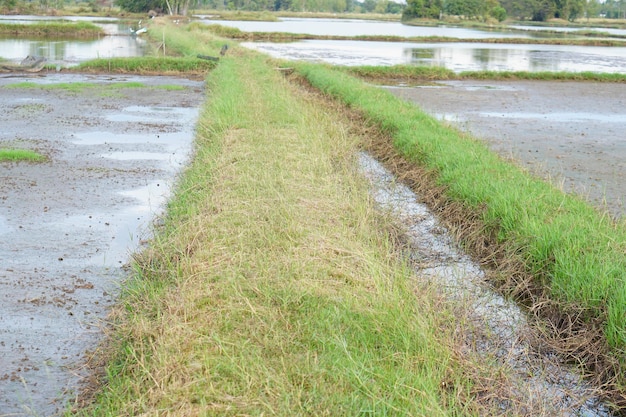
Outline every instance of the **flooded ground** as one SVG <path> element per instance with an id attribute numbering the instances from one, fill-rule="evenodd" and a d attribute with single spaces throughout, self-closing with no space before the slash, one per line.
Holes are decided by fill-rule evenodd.
<path id="1" fill-rule="evenodd" d="M 69 67 L 77 65 L 86 60 L 100 58 L 135 57 L 144 55 L 148 49 L 148 44 L 143 38 L 130 35 L 130 27 L 137 29 L 138 22 L 134 24 L 111 18 L 63 17 L 33 16 L 0 16 L 0 22 L 4 23 L 27 24 L 58 20 L 69 21 L 87 21 L 101 27 L 106 35 L 95 39 L 82 40 L 52 39 L 30 39 L 22 37 L 0 36 L 0 58 L 18 63 L 28 55 L 45 57 L 48 64 L 55 64 L 61 67 Z"/>
<path id="2" fill-rule="evenodd" d="M 623 218 L 626 214 L 626 189 L 623 185 L 626 178 L 626 118 L 623 113 L 626 103 L 626 85 L 619 84 L 583 82 L 489 81 L 453 81 L 418 87 L 387 87 L 386 89 L 399 97 L 413 102 L 430 114 L 480 138 L 503 157 L 512 159 L 532 172 L 550 180 L 567 191 L 579 193 L 601 209 L 608 209 L 614 216 Z"/>
<path id="3" fill-rule="evenodd" d="M 85 374 L 78 367 L 101 337 L 101 322 L 115 296 L 131 252 L 147 237 L 151 221 L 160 212 L 176 174 L 189 157 L 199 105 L 204 99 L 203 83 L 168 77 L 83 76 L 58 74 L 44 77 L 0 77 L 0 147 L 35 149 L 50 158 L 44 163 L 0 163 L 0 297 L 0 416 L 51 416 L 59 414 Z M 62 89 L 8 88 L 10 84 L 24 81 L 46 84 L 80 82 L 94 84 L 85 91 L 78 93 Z M 131 88 L 123 87 L 131 81 Z"/>
<path id="4" fill-rule="evenodd" d="M 542 37 L 540 33 L 521 30 L 485 30 L 442 25 L 436 26 L 417 26 L 405 25 L 398 21 L 394 22 L 388 22 L 369 20 L 347 19 L 297 18 L 281 18 L 277 21 L 270 22 L 258 21 L 242 21 L 212 20 L 206 16 L 198 15 L 200 23 L 211 24 L 218 24 L 223 26 L 234 27 L 246 32 L 277 32 L 322 35 L 352 36 L 371 35 L 399 36 L 404 37 L 442 36 L 466 39 L 499 38 L 519 38 Z"/>
<path id="5" fill-rule="evenodd" d="M 490 44 L 471 42 L 433 43 L 314 40 L 305 40 L 289 43 L 257 42 L 246 42 L 241 45 L 269 54 L 275 58 L 329 63 L 335 65 L 355 66 L 360 65 L 388 66 L 393 65 L 412 65 L 444 67 L 458 73 L 466 71 L 550 71 L 626 73 L 626 48 L 610 47 L 562 45 L 503 44 Z"/>

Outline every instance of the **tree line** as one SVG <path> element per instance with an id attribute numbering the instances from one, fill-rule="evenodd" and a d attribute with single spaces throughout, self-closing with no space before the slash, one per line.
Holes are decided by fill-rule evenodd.
<path id="1" fill-rule="evenodd" d="M 342 13 L 386 13 L 401 14 L 405 6 L 392 0 L 366 0 L 362 1 L 352 0 L 194 0 L 115 0 L 115 4 L 124 10 L 132 12 L 145 12 L 149 10 L 180 11 L 185 8 L 213 9 L 218 10 L 265 11 L 323 12 Z"/>
<path id="2" fill-rule="evenodd" d="M 577 19 L 593 17 L 620 18 L 626 18 L 626 0 L 606 0 L 602 3 L 598 0 L 407 0 L 407 4 L 403 11 L 403 20 L 423 18 L 440 19 L 444 16 L 459 16 L 466 19 L 479 20 L 485 21 L 489 18 L 494 18 L 501 22 L 508 17 L 518 20 L 545 21 L 554 18 L 558 18 L 573 21 Z"/>
<path id="3" fill-rule="evenodd" d="M 407 20 L 424 18 L 431 19 L 441 19 L 447 16 L 457 16 L 463 19 L 484 21 L 491 19 L 502 21 L 509 17 L 519 20 L 546 21 L 553 18 L 559 18 L 572 21 L 582 18 L 597 17 L 626 19 L 626 0 L 406 0 L 406 4 L 398 3 L 399 0 L 113 0 L 115 5 L 126 11 L 139 13 L 153 10 L 173 14 L 186 14 L 190 8 L 253 11 L 273 11 L 355 13 L 383 13 L 402 14 L 402 19 Z M 38 4 L 44 7 L 62 7 L 67 0 L 0 0 L 0 11 L 14 9 L 21 3 L 28 5 Z M 90 3 L 104 2 L 109 0 L 89 0 Z"/>

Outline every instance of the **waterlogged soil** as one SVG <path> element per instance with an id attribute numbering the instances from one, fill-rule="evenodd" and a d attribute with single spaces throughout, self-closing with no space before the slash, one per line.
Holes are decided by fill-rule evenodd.
<path id="1" fill-rule="evenodd" d="M 36 150 L 48 158 L 42 163 L 0 162 L 0 345 L 0 416 L 50 416 L 59 415 L 90 373 L 82 367 L 101 338 L 103 321 L 125 275 L 130 256 L 149 236 L 151 224 L 161 211 L 177 173 L 189 158 L 198 109 L 204 95 L 202 82 L 169 77 L 91 76 L 58 74 L 50 76 L 16 77 L 0 77 L 0 148 L 19 148 Z M 24 81 L 45 85 L 87 83 L 91 86 L 79 91 L 63 88 L 10 88 L 11 84 Z"/>
<path id="2" fill-rule="evenodd" d="M 600 209 L 609 211 L 613 216 L 623 218 L 626 214 L 626 189 L 623 185 L 626 173 L 626 113 L 626 84 L 582 82 L 511 81 L 448 81 L 425 86 L 409 87 L 386 87 L 392 94 L 415 103 L 425 111 L 484 141 L 494 150 L 504 157 L 514 161 L 534 174 L 549 180 L 566 191 L 579 194 Z"/>
<path id="3" fill-rule="evenodd" d="M 370 181 L 372 196 L 381 209 L 395 217 L 405 228 L 408 245 L 416 274 L 418 287 L 426 283 L 436 286 L 443 298 L 458 313 L 457 332 L 461 355 L 468 360 L 477 363 L 488 361 L 498 364 L 498 370 L 489 378 L 481 401 L 491 409 L 498 410 L 504 415 L 609 417 L 611 412 L 602 402 L 593 386 L 585 381 L 578 369 L 565 363 L 546 345 L 542 346 L 541 340 L 527 319 L 524 311 L 512 301 L 505 298 L 493 291 L 480 265 L 472 260 L 454 242 L 450 234 L 410 188 L 399 182 L 383 165 L 367 154 L 361 154 L 359 160 L 361 170 Z"/>

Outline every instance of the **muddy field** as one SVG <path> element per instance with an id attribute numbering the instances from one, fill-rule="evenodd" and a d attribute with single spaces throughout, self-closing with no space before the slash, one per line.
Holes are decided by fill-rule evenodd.
<path id="1" fill-rule="evenodd" d="M 164 77 L 86 76 L 60 75 L 24 78 L 7 76 L 0 78 L 0 148 L 23 148 L 37 150 L 49 159 L 43 163 L 0 163 L 0 347 L 0 415 L 57 415 L 73 394 L 85 373 L 80 368 L 99 339 L 103 319 L 116 294 L 131 252 L 147 237 L 152 219 L 160 212 L 176 174 L 189 158 L 198 108 L 204 97 L 202 82 Z M 67 88 L 11 88 L 11 84 L 25 81 L 41 84 L 90 83 L 77 92 Z"/>
<path id="2" fill-rule="evenodd" d="M 623 184 L 626 166 L 626 84 L 579 82 L 543 82 L 525 81 L 507 82 L 485 81 L 452 81 L 417 87 L 387 87 L 393 94 L 416 103 L 424 110 L 460 129 L 486 141 L 493 150 L 569 192 L 576 192 L 593 202 L 598 207 L 622 218 L 626 213 L 626 188 Z"/>

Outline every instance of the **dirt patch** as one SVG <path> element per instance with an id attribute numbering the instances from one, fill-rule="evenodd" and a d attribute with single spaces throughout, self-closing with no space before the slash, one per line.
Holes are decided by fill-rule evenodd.
<path id="1" fill-rule="evenodd" d="M 65 75 L 60 74 L 27 79 L 40 84 L 91 82 L 93 86 L 76 93 L 68 89 L 6 88 L 8 84 L 24 81 L 23 77 L 0 77 L 0 147 L 17 147 L 37 150 L 49 157 L 45 163 L 0 163 L 0 257 L 3 261 L 0 274 L 0 415 L 55 415 L 62 411 L 67 400 L 80 387 L 82 372 L 77 367 L 84 362 L 84 354 L 99 341 L 102 321 L 117 292 L 130 255 L 149 234 L 149 225 L 160 212 L 177 173 L 189 157 L 198 108 L 204 97 L 202 82 L 169 77 L 105 76 Z"/>
<path id="2" fill-rule="evenodd" d="M 623 133 L 626 129 L 624 110 L 626 103 L 626 84 L 580 82 L 512 81 L 447 81 L 428 86 L 412 87 L 385 87 L 398 97 L 414 102 L 425 111 L 483 140 L 494 150 L 504 157 L 516 161 L 531 172 L 548 179 L 566 191 L 578 193 L 589 200 L 598 208 L 609 211 L 612 215 L 623 218 L 626 213 L 626 189 L 622 185 L 626 168 L 626 144 Z"/>

